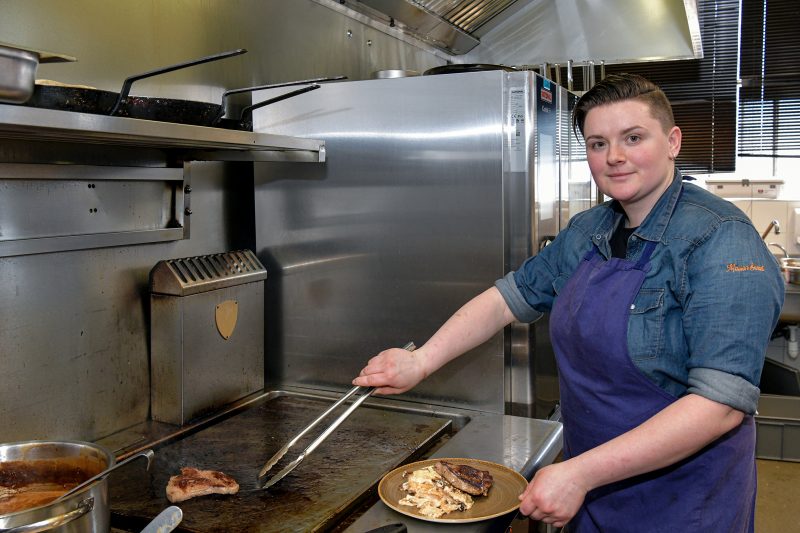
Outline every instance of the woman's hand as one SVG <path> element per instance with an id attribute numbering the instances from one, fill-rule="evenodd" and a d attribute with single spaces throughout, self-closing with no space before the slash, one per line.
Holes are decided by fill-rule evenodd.
<path id="1" fill-rule="evenodd" d="M 377 394 L 398 394 L 408 391 L 429 375 L 453 359 L 486 341 L 515 318 L 497 288 L 491 287 L 465 304 L 420 348 L 412 352 L 403 349 L 395 348 L 386 350 L 369 360 L 368 364 L 353 381 L 353 385 L 376 387 Z"/>
<path id="2" fill-rule="evenodd" d="M 581 478 L 568 461 L 547 466 L 539 470 L 520 496 L 521 503 L 520 508 L 521 513 L 534 519 L 558 527 L 563 527 L 579 510 L 589 489 L 581 483 Z"/>
<path id="3" fill-rule="evenodd" d="M 375 393 L 380 394 L 399 394 L 410 390 L 426 377 L 430 373 L 426 370 L 424 353 L 421 348 L 412 352 L 401 348 L 391 348 L 383 351 L 369 360 L 367 366 L 362 369 L 359 375 L 352 383 L 359 386 L 377 387 Z"/>

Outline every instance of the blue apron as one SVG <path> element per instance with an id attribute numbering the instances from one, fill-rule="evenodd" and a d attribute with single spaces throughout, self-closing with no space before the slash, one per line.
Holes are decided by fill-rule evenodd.
<path id="1" fill-rule="evenodd" d="M 617 258 L 605 261 L 593 246 L 557 298 L 551 313 L 550 330 L 559 370 L 560 397 L 564 427 L 564 458 L 574 457 L 638 426 L 677 399 L 653 383 L 631 361 L 627 347 L 627 332 L 630 309 L 649 269 L 649 262 L 656 243 L 648 242 L 638 262 Z M 727 533 L 753 531 L 756 484 L 754 420 L 747 415 L 742 424 L 695 454 L 669 467 L 597 488 L 589 492 L 579 512 L 568 524 L 568 530 L 577 532 L 618 531 L 655 532 L 719 531 Z"/>

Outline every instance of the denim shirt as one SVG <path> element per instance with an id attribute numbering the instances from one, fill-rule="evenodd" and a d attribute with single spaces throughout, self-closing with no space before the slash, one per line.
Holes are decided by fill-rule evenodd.
<path id="1" fill-rule="evenodd" d="M 635 366 L 654 383 L 676 398 L 691 392 L 749 414 L 755 413 L 760 392 L 758 387 L 767 345 L 780 314 L 784 296 L 784 282 L 777 262 L 746 215 L 732 204 L 695 185 L 684 182 L 676 169 L 675 179 L 628 241 L 627 260 L 639 259 L 647 240 L 657 242 L 645 280 L 631 307 L 627 336 L 629 354 Z M 575 215 L 549 246 L 495 283 L 515 317 L 521 322 L 533 322 L 551 309 L 556 298 L 592 246 L 607 260 L 612 256 L 609 241 L 614 230 L 625 215 L 617 201 L 610 201 Z"/>

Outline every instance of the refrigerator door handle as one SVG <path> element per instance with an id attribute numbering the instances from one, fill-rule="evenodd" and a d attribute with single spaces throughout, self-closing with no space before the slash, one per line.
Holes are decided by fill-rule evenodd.
<path id="1" fill-rule="evenodd" d="M 547 246 L 552 243 L 552 242 L 555 238 L 555 236 L 549 235 L 548 236 L 544 236 L 540 238 L 538 247 L 538 251 L 540 252 Z"/>

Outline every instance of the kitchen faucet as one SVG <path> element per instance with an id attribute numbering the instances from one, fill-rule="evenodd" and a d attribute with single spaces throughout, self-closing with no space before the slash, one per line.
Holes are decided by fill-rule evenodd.
<path id="1" fill-rule="evenodd" d="M 761 235 L 763 241 L 770 232 L 774 228 L 775 235 L 779 235 L 781 231 L 779 220 L 775 219 L 770 222 L 770 223 Z"/>
<path id="2" fill-rule="evenodd" d="M 770 242 L 769 244 L 768 242 L 768 246 L 774 246 L 780 249 L 783 253 L 785 258 L 789 258 L 790 256 L 785 247 L 778 243 L 774 242 Z"/>

